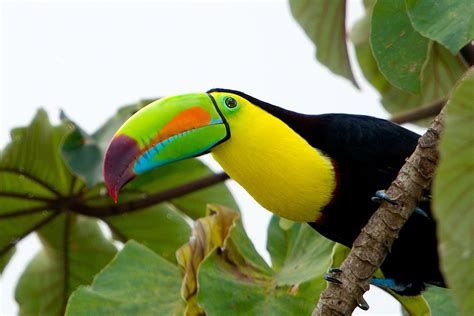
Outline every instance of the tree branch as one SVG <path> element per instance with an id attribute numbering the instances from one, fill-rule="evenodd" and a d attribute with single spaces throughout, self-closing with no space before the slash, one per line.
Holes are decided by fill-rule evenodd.
<path id="1" fill-rule="evenodd" d="M 398 124 L 402 124 L 417 121 L 423 119 L 429 118 L 439 114 L 442 109 L 446 103 L 446 100 L 443 99 L 434 103 L 430 105 L 424 106 L 400 113 L 392 117 L 390 120 L 391 121 Z"/>
<path id="2" fill-rule="evenodd" d="M 98 206 L 85 205 L 81 200 L 68 200 L 65 208 L 72 210 L 80 214 L 97 217 L 104 217 L 120 215 L 145 208 L 168 200 L 173 199 L 198 190 L 208 187 L 228 179 L 229 177 L 226 173 L 223 172 L 214 174 L 174 188 L 132 201 L 114 205 Z"/>
<path id="3" fill-rule="evenodd" d="M 414 152 L 401 169 L 397 177 L 386 192 L 390 198 L 396 201 L 398 205 L 393 205 L 386 202 L 382 203 L 379 209 L 375 212 L 354 242 L 350 253 L 341 266 L 342 273 L 338 274 L 338 278 L 342 283 L 342 285 L 331 283 L 322 294 L 313 315 L 350 315 L 357 306 L 358 302 L 362 302 L 362 296 L 369 288 L 369 281 L 384 260 L 404 224 L 413 212 L 422 194 L 423 190 L 429 186 L 438 160 L 437 146 L 442 128 L 444 109 L 440 114 L 435 118 L 427 132 L 419 139 L 418 144 Z"/>

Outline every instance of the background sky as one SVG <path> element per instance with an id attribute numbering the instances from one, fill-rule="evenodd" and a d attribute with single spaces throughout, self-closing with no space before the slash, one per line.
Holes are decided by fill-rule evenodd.
<path id="1" fill-rule="evenodd" d="M 364 80 L 355 62 L 353 66 L 361 91 L 354 88 L 350 82 L 334 75 L 315 60 L 315 48 L 291 15 L 287 1 L 191 1 L 132 1 L 15 1 L 2 1 L 2 73 L 0 119 L 0 149 L 8 143 L 10 128 L 28 125 L 39 106 L 45 108 L 53 122 L 57 123 L 60 109 L 89 132 L 93 131 L 115 112 L 118 107 L 144 98 L 203 91 L 217 87 L 236 89 L 279 106 L 303 113 L 321 113 L 336 112 L 365 114 L 387 118 L 387 114 L 379 104 L 379 96 Z M 33 235 L 20 244 L 19 250 L 6 269 L 0 282 L 0 315 L 15 315 L 18 309 L 14 300 L 14 285 L 27 263 L 39 248 L 39 242 Z M 265 248 L 266 230 L 271 214 L 262 208 L 236 182 L 228 181 L 228 185 L 243 210 L 244 225 L 260 253 L 268 260 Z M 369 312 L 356 311 L 357 314 L 400 315 L 398 303 L 388 295 L 376 289 L 365 295 L 370 307 Z M 352 25 L 363 13 L 361 1 L 348 0 L 348 26 Z M 203 160 L 216 170 L 221 169 L 209 156 Z"/>

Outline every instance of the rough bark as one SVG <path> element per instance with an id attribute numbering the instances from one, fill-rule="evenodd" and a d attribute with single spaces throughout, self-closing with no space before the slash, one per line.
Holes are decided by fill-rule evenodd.
<path id="1" fill-rule="evenodd" d="M 421 196 L 424 189 L 428 187 L 433 176 L 438 159 L 438 151 L 437 147 L 442 129 L 444 110 L 442 110 L 439 115 L 435 118 L 426 133 L 419 139 L 417 147 L 401 169 L 397 177 L 392 183 L 386 192 L 391 199 L 397 201 L 397 206 L 384 201 L 379 208 L 373 215 L 358 237 L 354 242 L 350 253 L 341 266 L 342 272 L 336 276 L 343 284 L 330 283 L 327 289 L 322 294 L 313 315 L 350 315 L 362 300 L 362 296 L 369 288 L 369 281 L 385 258 L 403 226 L 414 210 Z"/>

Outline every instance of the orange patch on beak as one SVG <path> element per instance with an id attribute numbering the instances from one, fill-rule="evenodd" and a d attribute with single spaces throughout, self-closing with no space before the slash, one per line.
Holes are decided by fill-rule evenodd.
<path id="1" fill-rule="evenodd" d="M 140 153 L 146 152 L 150 148 L 161 142 L 166 139 L 179 134 L 183 132 L 208 125 L 211 121 L 211 114 L 201 108 L 201 107 L 196 106 L 188 109 L 180 113 L 168 122 L 152 140 L 149 145 L 142 149 Z"/>

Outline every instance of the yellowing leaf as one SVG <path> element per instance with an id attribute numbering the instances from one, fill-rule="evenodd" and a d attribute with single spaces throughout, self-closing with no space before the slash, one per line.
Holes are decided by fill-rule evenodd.
<path id="1" fill-rule="evenodd" d="M 179 265 L 184 269 L 184 278 L 181 290 L 182 297 L 188 302 L 187 313 L 191 315 L 199 314 L 200 310 L 196 303 L 195 298 L 197 291 L 197 275 L 200 264 L 208 254 L 218 247 L 225 248 L 226 242 L 230 235 L 230 232 L 240 217 L 239 213 L 227 207 L 215 205 L 209 205 L 208 208 L 209 215 L 195 221 L 191 237 L 189 242 L 181 247 L 176 253 Z"/>

